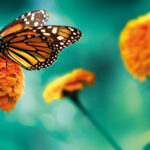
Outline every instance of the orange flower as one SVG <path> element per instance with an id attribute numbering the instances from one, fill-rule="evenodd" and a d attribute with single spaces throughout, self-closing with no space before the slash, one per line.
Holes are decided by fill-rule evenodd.
<path id="1" fill-rule="evenodd" d="M 146 78 L 146 76 L 150 75 L 150 13 L 147 14 L 147 15 L 139 17 L 139 18 L 129 21 L 126 26 L 122 32 L 120 36 L 120 46 L 122 57 L 126 66 L 128 70 L 128 71 L 132 73 L 134 77 L 138 78 L 139 80 L 144 81 Z"/>
<path id="2" fill-rule="evenodd" d="M 95 75 L 91 72 L 87 71 L 83 69 L 77 69 L 70 73 L 66 74 L 66 75 L 59 78 L 58 78 L 48 85 L 44 91 L 43 95 L 46 102 L 50 102 L 54 99 L 64 98 L 63 97 L 63 92 L 66 91 L 71 92 L 80 90 L 86 86 L 88 84 L 89 84 L 93 85 L 95 81 Z"/>
<path id="3" fill-rule="evenodd" d="M 21 96 L 23 92 L 24 86 L 24 78 L 22 70 L 19 65 L 18 65 L 14 62 L 9 59 L 8 59 L 5 57 L 6 60 L 5 62 L 5 60 L 1 58 L 0 59 L 0 106 L 2 111 L 5 111 L 10 112 L 10 110 L 14 108 L 18 100 Z M 7 61 L 7 70 L 6 67 L 6 61 Z"/>

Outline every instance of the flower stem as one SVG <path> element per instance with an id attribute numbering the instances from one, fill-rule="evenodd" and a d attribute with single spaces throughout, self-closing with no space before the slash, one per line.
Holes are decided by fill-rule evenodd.
<path id="1" fill-rule="evenodd" d="M 70 92 L 64 91 L 64 95 L 70 98 L 74 103 L 74 105 L 75 103 L 77 107 L 78 105 L 78 107 L 85 116 L 87 116 L 87 117 L 93 124 L 97 129 L 105 138 L 112 146 L 115 150 L 122 150 L 122 149 L 118 144 L 110 135 L 98 122 L 94 119 L 91 115 L 84 107 L 80 102 L 78 98 L 78 91 Z"/>

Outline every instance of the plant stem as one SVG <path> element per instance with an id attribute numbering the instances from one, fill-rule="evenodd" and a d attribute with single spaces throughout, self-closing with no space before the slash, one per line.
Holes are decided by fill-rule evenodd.
<path id="1" fill-rule="evenodd" d="M 115 150 L 122 150 L 122 149 L 118 144 L 110 135 L 98 122 L 94 119 L 91 115 L 84 107 L 80 102 L 78 98 L 78 91 L 70 92 L 64 91 L 64 95 L 70 98 L 74 103 L 75 104 L 76 104 L 81 111 L 86 117 L 87 115 L 87 117 L 93 124 L 97 129 L 105 138 L 112 146 Z"/>

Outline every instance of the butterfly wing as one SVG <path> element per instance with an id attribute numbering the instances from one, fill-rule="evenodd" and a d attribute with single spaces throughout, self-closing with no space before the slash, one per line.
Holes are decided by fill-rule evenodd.
<path id="1" fill-rule="evenodd" d="M 77 41 L 81 36 L 81 32 L 77 29 L 72 27 L 64 26 L 44 26 L 42 27 L 30 28 L 4 37 L 4 42 L 8 44 L 7 45 L 5 52 L 4 50 L 4 55 L 11 59 L 27 70 L 38 70 L 42 68 L 46 68 L 52 64 L 53 62 L 57 60 L 58 53 L 63 49 Z"/>
<path id="2" fill-rule="evenodd" d="M 2 29 L 0 33 L 1 36 L 3 37 L 9 34 L 13 33 L 26 29 L 35 27 L 40 26 L 44 26 L 47 21 L 48 21 L 49 17 L 49 15 L 47 11 L 45 10 L 36 10 L 38 11 L 33 11 L 26 13 L 23 15 L 19 17 L 15 20 L 13 21 Z"/>

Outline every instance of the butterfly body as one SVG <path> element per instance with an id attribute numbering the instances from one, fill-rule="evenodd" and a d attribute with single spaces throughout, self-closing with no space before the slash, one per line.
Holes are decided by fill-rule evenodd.
<path id="1" fill-rule="evenodd" d="M 52 25 L 44 26 L 45 23 L 48 19 L 48 12 L 44 10 L 37 10 L 39 11 L 35 11 L 27 13 L 17 18 L 16 20 L 4 27 L 0 33 L 0 53 L 1 53 L 12 60 L 18 64 L 22 67 L 28 70 L 38 70 L 40 69 L 49 67 L 51 65 L 57 60 L 58 54 L 63 49 L 77 41 L 81 36 L 81 32 L 77 29 L 73 27 Z"/>
<path id="2" fill-rule="evenodd" d="M 0 53 L 3 53 L 5 49 L 6 49 L 8 44 L 4 42 L 2 37 L 0 37 Z"/>

